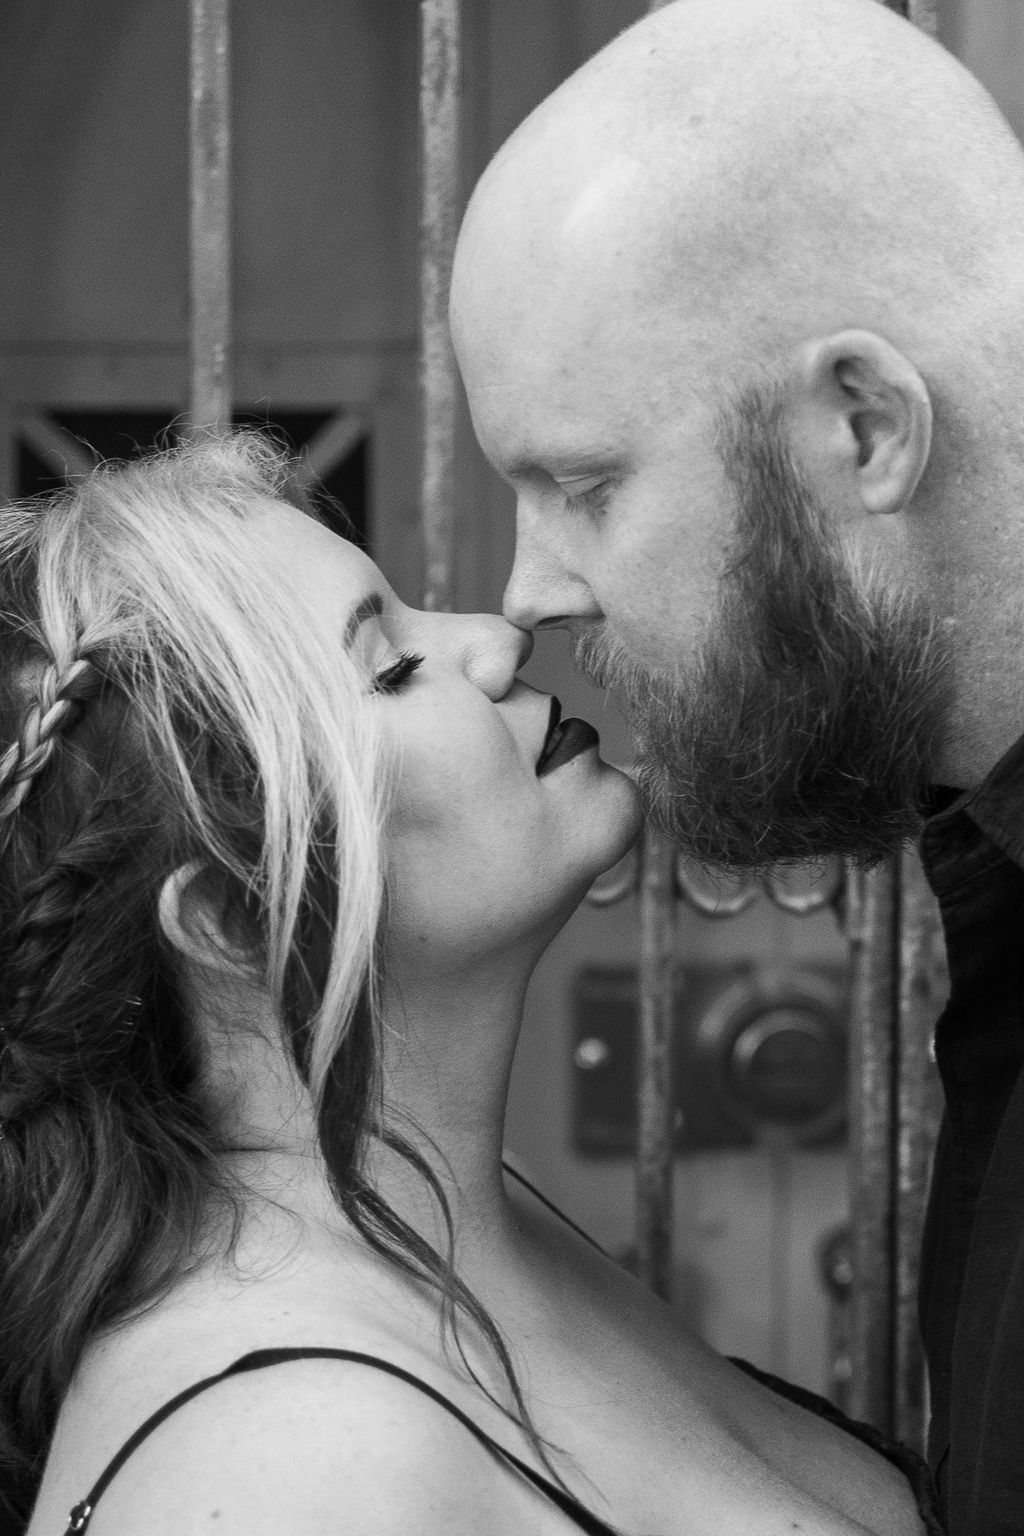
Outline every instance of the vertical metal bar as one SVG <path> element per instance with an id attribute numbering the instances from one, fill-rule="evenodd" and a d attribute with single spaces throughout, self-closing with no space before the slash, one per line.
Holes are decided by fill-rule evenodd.
<path id="1" fill-rule="evenodd" d="M 0 500 L 7 501 L 14 498 L 16 494 L 16 466 L 17 454 L 15 414 L 6 398 L 0 395 Z"/>
<path id="2" fill-rule="evenodd" d="M 420 102 L 422 168 L 420 349 L 423 459 L 421 489 L 421 509 L 424 556 L 424 605 L 428 610 L 449 611 L 454 607 L 454 562 L 456 369 L 449 336 L 447 310 L 453 252 L 457 233 L 460 135 L 461 20 L 459 0 L 421 0 L 421 79 Z"/>
<path id="3" fill-rule="evenodd" d="M 881 3 L 931 35 L 936 35 L 938 28 L 938 0 L 881 0 Z"/>
<path id="4" fill-rule="evenodd" d="M 191 361 L 189 419 L 192 433 L 226 429 L 231 418 L 230 169 L 229 24 L 229 0 L 191 0 L 190 197 L 190 351 Z"/>
<path id="5" fill-rule="evenodd" d="M 675 1110 L 672 1086 L 673 991 L 675 919 L 675 850 L 667 839 L 649 829 L 644 833 L 640 887 L 638 1126 L 636 1185 L 636 1244 L 638 1276 L 660 1296 L 669 1299 L 671 1278 L 672 1184 L 674 1160 Z"/>
<path id="6" fill-rule="evenodd" d="M 895 1436 L 923 1452 L 926 1426 L 925 1364 L 917 1313 L 919 1255 L 931 1160 L 941 1109 L 941 1093 L 931 1051 L 931 1040 L 937 1009 L 935 957 L 941 930 L 939 914 L 917 854 L 909 848 L 901 854 L 899 901 L 899 980 L 895 1110 L 896 1133 L 895 1168 L 893 1374 L 893 1431 Z"/>
<path id="7" fill-rule="evenodd" d="M 918 27 L 933 36 L 937 35 L 938 29 L 938 10 L 939 0 L 908 0 L 907 14 L 909 19 Z"/>
<path id="8" fill-rule="evenodd" d="M 921 1449 L 925 1431 L 925 1370 L 917 1316 L 918 1263 L 930 1162 L 940 1109 L 938 1082 L 930 1052 L 931 1031 L 937 1011 L 936 956 L 939 939 L 938 913 L 916 854 L 908 848 L 887 865 L 869 874 L 850 872 L 847 923 L 851 960 L 851 1200 L 853 1285 L 850 1300 L 851 1413 Z"/>
<path id="9" fill-rule="evenodd" d="M 850 1300 L 850 1414 L 888 1432 L 892 1426 L 893 1276 L 894 1171 L 893 1167 L 894 1083 L 894 1025 L 898 982 L 896 937 L 898 876 L 895 860 L 872 871 L 849 870 L 846 920 L 851 972 L 850 1023 L 851 1060 L 850 1185 L 853 1284 Z"/>
<path id="10" fill-rule="evenodd" d="M 639 925 L 638 1137 L 637 1144 L 635 1234 L 637 1276 L 662 1298 L 669 1299 L 671 1288 L 673 1170 L 674 1166 L 675 1112 L 672 1077 L 674 948 L 676 899 L 675 850 L 668 841 L 648 828 L 643 835 L 640 874 Z M 667 0 L 648 0 L 647 12 L 657 11 Z"/>

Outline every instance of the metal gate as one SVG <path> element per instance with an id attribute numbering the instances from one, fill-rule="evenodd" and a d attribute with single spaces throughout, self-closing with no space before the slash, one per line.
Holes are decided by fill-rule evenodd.
<path id="1" fill-rule="evenodd" d="M 852 1277 L 849 1298 L 850 1412 L 913 1444 L 923 1444 L 925 1413 L 924 1371 L 916 1319 L 917 1257 L 938 1105 L 928 1048 L 940 982 L 941 951 L 936 912 L 915 854 L 909 850 L 870 873 L 845 868 L 812 896 L 795 896 L 779 881 L 758 882 L 770 899 L 795 917 L 831 904 L 848 941 L 851 977 L 850 1201 Z M 456 379 L 446 320 L 448 282 L 460 211 L 460 85 L 462 69 L 461 0 L 421 0 L 420 396 L 422 417 L 421 518 L 427 609 L 450 610 L 454 594 Z M 638 897 L 640 1005 L 639 1124 L 636 1170 L 636 1243 L 639 1274 L 654 1290 L 667 1295 L 672 1239 L 671 1199 L 675 1108 L 671 1092 L 672 986 L 677 902 L 707 911 L 707 902 L 673 849 L 656 835 L 646 834 L 631 874 L 599 900 Z M 191 0 L 191 422 L 198 431 L 225 427 L 230 418 L 229 0 Z M 937 0 L 879 0 L 930 32 L 935 30 Z M 749 884 L 714 915 L 738 914 L 758 892 Z"/>

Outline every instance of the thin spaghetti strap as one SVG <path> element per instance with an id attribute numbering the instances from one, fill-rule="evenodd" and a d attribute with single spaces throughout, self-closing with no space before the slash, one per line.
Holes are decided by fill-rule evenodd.
<path id="1" fill-rule="evenodd" d="M 393 1376 L 429 1397 L 463 1425 L 486 1450 L 518 1472 L 589 1536 L 618 1536 L 614 1530 L 552 1481 L 540 1474 L 490 1436 L 454 1403 L 428 1383 L 397 1365 L 380 1357 L 356 1351 L 316 1347 L 296 1348 L 266 1348 L 252 1352 L 234 1362 L 224 1370 L 192 1385 L 165 1404 L 140 1426 L 111 1461 L 86 1498 L 72 1510 L 65 1536 L 84 1536 L 97 1502 L 116 1474 L 142 1442 L 175 1411 L 200 1393 L 231 1376 L 301 1359 L 329 1358 L 367 1366 Z"/>
<path id="2" fill-rule="evenodd" d="M 72 1509 L 64 1536 L 81 1536 L 86 1531 L 96 1504 L 114 1477 L 133 1453 L 167 1418 L 193 1398 L 240 1370 L 246 1368 L 244 1360 L 235 1362 L 224 1370 L 194 1383 L 164 1404 L 140 1425 L 110 1461 L 87 1496 Z"/>
<path id="3" fill-rule="evenodd" d="M 583 1228 L 579 1225 L 546 1196 L 529 1180 L 506 1160 L 502 1158 L 502 1167 L 504 1172 L 512 1177 L 546 1208 L 605 1258 L 611 1258 L 606 1250 Z"/>

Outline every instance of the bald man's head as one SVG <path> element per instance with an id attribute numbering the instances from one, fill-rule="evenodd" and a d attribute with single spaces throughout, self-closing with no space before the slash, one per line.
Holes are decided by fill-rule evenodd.
<path id="1" fill-rule="evenodd" d="M 651 802 L 679 839 L 710 860 L 749 864 L 825 851 L 880 853 L 906 833 L 927 780 L 975 783 L 1024 727 L 1024 680 L 1015 661 L 1024 614 L 1024 282 L 1024 156 L 991 100 L 953 58 L 874 0 L 678 0 L 625 32 L 540 105 L 496 156 L 473 196 L 456 253 L 450 316 L 475 427 L 486 453 L 517 492 L 517 555 L 504 606 L 517 624 L 569 626 L 591 673 L 622 690 L 633 715 Z"/>
<path id="2" fill-rule="evenodd" d="M 957 327 L 949 305 L 984 310 L 1011 284 L 1018 289 L 1024 231 L 1024 159 L 1004 120 L 972 77 L 936 44 L 874 0 L 679 0 L 635 25 L 579 70 L 528 118 L 493 160 L 474 194 L 460 239 L 453 286 L 452 320 L 460 346 L 473 348 L 481 335 L 517 324 L 523 341 L 556 314 L 567 287 L 629 303 L 633 322 L 661 325 L 667 311 L 696 326 L 699 342 L 725 365 L 776 352 L 815 328 L 856 325 L 878 329 L 898 344 L 935 346 L 933 317 Z"/>

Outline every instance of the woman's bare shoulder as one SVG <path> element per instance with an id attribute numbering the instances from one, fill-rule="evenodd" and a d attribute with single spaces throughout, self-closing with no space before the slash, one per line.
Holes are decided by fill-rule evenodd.
<path id="1" fill-rule="evenodd" d="M 97 1505 L 89 1536 L 179 1536 L 182 1530 L 219 1536 L 331 1536 L 350 1531 L 365 1536 L 475 1536 L 481 1528 L 504 1532 L 503 1505 L 508 1502 L 508 1531 L 522 1529 L 516 1482 L 455 1418 L 408 1383 L 356 1362 L 313 1358 L 229 1378 L 177 1410 L 129 1458 Z"/>

